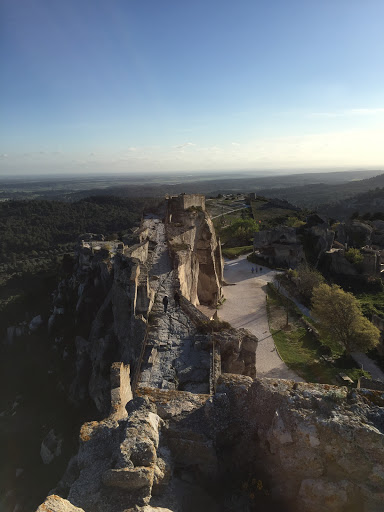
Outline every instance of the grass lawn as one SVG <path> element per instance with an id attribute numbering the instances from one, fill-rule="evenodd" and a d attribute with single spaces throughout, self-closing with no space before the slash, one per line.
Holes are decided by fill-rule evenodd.
<path id="1" fill-rule="evenodd" d="M 309 333 L 300 321 L 300 317 L 293 309 L 289 314 L 289 328 L 285 329 L 286 318 L 286 314 L 278 294 L 270 290 L 268 292 L 268 314 L 270 327 L 275 344 L 280 355 L 289 368 L 308 382 L 328 384 L 339 384 L 336 376 L 340 373 L 345 373 L 356 383 L 359 377 L 362 375 L 370 376 L 365 372 L 356 368 L 350 363 L 346 362 L 342 362 L 342 359 L 336 360 L 334 364 L 325 362 L 321 357 L 324 353 L 324 349 L 322 345 L 313 334 Z"/>
<path id="2" fill-rule="evenodd" d="M 384 292 L 378 292 L 376 293 L 371 293 L 357 294 L 356 296 L 362 308 L 363 313 L 369 318 L 370 318 L 372 314 L 376 314 L 382 318 L 384 317 Z"/>
<path id="3" fill-rule="evenodd" d="M 252 213 L 255 220 L 265 222 L 272 221 L 277 218 L 294 216 L 295 212 L 292 210 L 277 207 L 273 208 L 262 209 L 262 207 L 266 205 L 269 201 L 261 200 L 252 200 L 251 203 Z"/>
<path id="4" fill-rule="evenodd" d="M 229 248 L 223 248 L 222 251 L 223 256 L 231 259 L 235 259 L 239 257 L 241 255 L 251 253 L 253 250 L 253 245 L 246 245 L 248 246 L 244 246 Z"/>

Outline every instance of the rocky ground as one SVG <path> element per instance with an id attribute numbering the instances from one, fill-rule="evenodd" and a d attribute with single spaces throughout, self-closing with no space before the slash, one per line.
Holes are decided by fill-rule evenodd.
<path id="1" fill-rule="evenodd" d="M 172 263 L 170 259 L 164 233 L 164 224 L 157 219 L 146 220 L 146 224 L 156 236 L 156 246 L 152 267 L 150 271 L 151 283 L 156 290 L 155 301 L 151 311 L 145 352 L 144 352 L 139 380 L 139 386 L 163 389 L 175 389 L 200 393 L 209 393 L 209 376 L 210 362 L 209 351 L 202 349 L 205 337 L 199 334 L 196 329 L 182 309 L 174 303 L 174 294 L 177 288 Z M 169 301 L 167 311 L 164 311 L 163 299 L 166 295 Z"/>

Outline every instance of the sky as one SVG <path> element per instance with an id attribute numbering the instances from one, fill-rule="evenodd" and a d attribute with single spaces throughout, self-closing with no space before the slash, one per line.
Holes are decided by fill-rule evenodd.
<path id="1" fill-rule="evenodd" d="M 162 0 L 0 0 L 0 174 L 119 172 L 168 172 L 214 170 L 235 172 L 244 169 L 293 169 L 384 168 L 384 29 L 384 0 Z"/>

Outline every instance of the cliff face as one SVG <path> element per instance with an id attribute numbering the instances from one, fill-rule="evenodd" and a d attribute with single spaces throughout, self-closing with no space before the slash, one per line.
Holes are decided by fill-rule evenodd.
<path id="1" fill-rule="evenodd" d="M 109 411 L 109 376 L 111 364 L 115 361 L 121 361 L 125 364 L 132 363 L 138 358 L 146 322 L 141 316 L 136 315 L 136 302 L 141 263 L 139 259 L 126 257 L 122 252 L 111 253 L 108 249 L 100 255 L 99 250 L 79 247 L 78 254 L 78 263 L 75 276 L 78 298 L 76 306 L 76 330 L 82 334 L 76 337 L 76 373 L 71 389 L 72 399 L 77 402 L 91 398 L 102 415 Z"/>
<path id="2" fill-rule="evenodd" d="M 174 255 L 181 291 L 183 295 L 195 305 L 200 304 L 216 305 L 222 297 L 223 263 L 220 244 L 217 240 L 212 222 L 205 210 L 205 197 L 200 195 L 188 196 L 182 196 L 168 199 L 168 207 L 166 223 L 167 233 L 171 251 Z"/>

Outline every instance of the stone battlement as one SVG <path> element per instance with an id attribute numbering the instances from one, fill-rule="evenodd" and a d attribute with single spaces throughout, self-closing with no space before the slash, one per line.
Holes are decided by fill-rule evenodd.
<path id="1" fill-rule="evenodd" d="M 205 196 L 201 194 L 182 194 L 178 196 L 171 196 L 167 199 L 168 203 L 168 208 L 172 210 L 186 210 L 190 208 L 200 208 L 205 212 Z"/>

